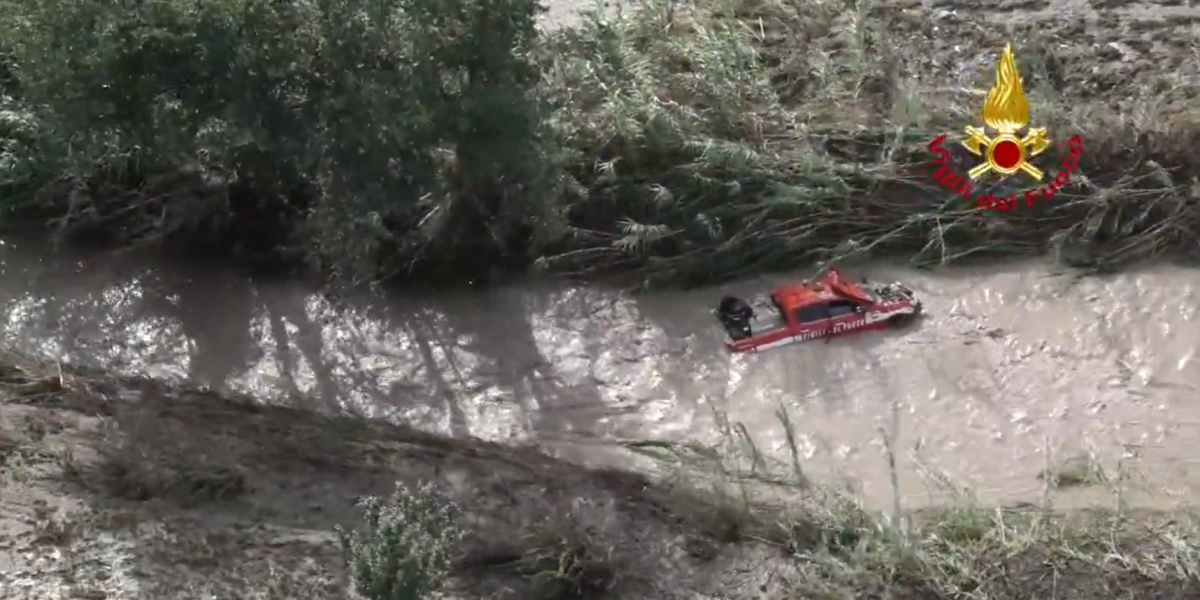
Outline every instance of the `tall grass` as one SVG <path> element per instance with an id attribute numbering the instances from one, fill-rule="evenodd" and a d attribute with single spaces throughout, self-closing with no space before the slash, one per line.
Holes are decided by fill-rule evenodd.
<path id="1" fill-rule="evenodd" d="M 1194 112 L 1171 112 L 1135 82 L 1124 92 L 1135 98 L 1129 112 L 1119 115 L 1070 97 L 1090 82 L 1068 83 L 1055 95 L 1036 99 L 1037 115 L 1058 135 L 1078 134 L 1086 140 L 1084 170 L 1054 201 L 1007 214 L 978 210 L 975 203 L 933 185 L 927 142 L 977 119 L 981 94 L 994 77 L 988 68 L 963 81 L 960 68 L 945 65 L 945 73 L 906 66 L 904 57 L 930 57 L 922 65 L 938 61 L 936 42 L 912 36 L 914 25 L 883 4 L 865 1 L 797 3 L 727 0 L 702 7 L 650 0 L 618 16 L 590 14 L 581 25 L 554 38 L 560 59 L 547 73 L 564 106 L 562 137 L 573 154 L 572 177 L 585 192 L 571 204 L 572 226 L 585 247 L 561 253 L 547 263 L 586 272 L 633 268 L 660 280 L 722 278 L 741 271 L 872 254 L 902 255 L 924 264 L 950 262 L 974 254 L 1037 254 L 1051 247 L 1079 266 L 1108 268 L 1166 253 L 1192 253 L 1185 240 L 1198 223 L 1194 209 L 1196 164 L 1184 149 L 1195 137 L 1200 120 Z M 1025 31 L 1027 87 L 1047 86 L 1047 66 L 1062 63 L 1043 33 Z M 998 34 L 963 37 L 955 55 L 987 62 L 1006 42 Z M 1025 183 L 1015 178 L 977 191 L 1022 197 Z M 966 166 L 967 155 L 954 155 L 954 163 Z M 1089 68 L 1084 57 L 1073 68 Z M 940 88 L 929 84 L 944 75 Z"/>
<path id="2" fill-rule="evenodd" d="M 928 265 L 979 254 L 1026 255 L 1053 250 L 1072 264 L 1103 269 L 1166 254 L 1190 256 L 1197 225 L 1194 145 L 1200 119 L 1183 100 L 1197 85 L 1172 73 L 1143 70 L 1115 83 L 1088 44 L 1062 46 L 1063 24 L 1029 23 L 1001 31 L 955 15 L 940 19 L 933 37 L 930 16 L 867 0 L 725 0 L 697 5 L 667 0 L 624 2 L 621 10 L 587 14 L 577 26 L 539 34 L 533 0 L 383 0 L 358 8 L 340 1 L 265 3 L 255 0 L 153 1 L 153 11 L 83 0 L 7 0 L 0 18 L 0 205 L 9 224 L 50 219 L 72 234 L 226 252 L 251 260 L 305 259 L 316 268 L 361 277 L 539 267 L 572 274 L 635 273 L 651 284 L 708 281 L 751 270 L 874 254 L 900 255 Z M 931 183 L 926 143 L 975 120 L 994 53 L 1014 38 L 1037 119 L 1058 138 L 1074 132 L 1085 140 L 1083 170 L 1050 202 L 1011 213 L 983 211 Z M 1021 195 L 1025 183 L 1012 178 L 977 191 Z"/>
<path id="3" fill-rule="evenodd" d="M 700 453 L 715 463 L 705 470 L 681 471 L 674 461 L 676 478 L 686 479 L 704 473 L 720 475 L 702 486 L 729 499 L 717 505 L 736 508 L 743 538 L 780 544 L 793 557 L 796 570 L 782 586 L 788 598 L 973 598 L 986 599 L 1038 597 L 1091 598 L 1125 582 L 1134 587 L 1121 592 L 1176 597 L 1200 590 L 1200 529 L 1194 515 L 1177 512 L 1159 515 L 1131 511 L 1125 502 L 1128 464 L 1118 464 L 1114 476 L 1089 479 L 1089 484 L 1105 486 L 1113 498 L 1110 508 L 1065 514 L 1054 507 L 1055 491 L 1062 479 L 1050 477 L 1040 502 L 1012 508 L 989 507 L 976 502 L 971 492 L 949 480 L 941 481 L 953 500 L 941 509 L 913 511 L 902 504 L 908 490 L 901 489 L 897 465 L 905 459 L 890 441 L 896 437 L 895 422 L 881 431 L 894 502 L 888 511 L 869 510 L 854 494 L 810 479 L 798 463 L 797 430 L 782 408 L 779 416 L 792 466 L 778 465 L 773 477 L 762 472 L 764 461 L 756 445 L 744 438 L 744 427 L 727 428 L 723 453 Z M 1092 456 L 1086 470 L 1101 472 Z M 1074 589 L 1055 587 L 1060 577 Z"/>

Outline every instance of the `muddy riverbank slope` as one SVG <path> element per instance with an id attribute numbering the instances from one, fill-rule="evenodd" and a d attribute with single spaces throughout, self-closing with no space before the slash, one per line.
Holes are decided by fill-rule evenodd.
<path id="1" fill-rule="evenodd" d="M 978 510 L 965 503 L 943 513 L 910 515 L 914 524 L 898 527 L 815 488 L 792 485 L 773 487 L 782 503 L 767 501 L 761 486 L 749 502 L 732 475 L 713 480 L 690 476 L 655 482 L 631 473 L 585 469 L 547 457 L 535 450 L 440 437 L 367 420 L 333 418 L 146 380 L 116 378 L 7 354 L 0 364 L 0 541 L 0 592 L 12 599 L 87 598 L 344 598 L 346 576 L 334 527 L 356 525 L 355 500 L 365 495 L 387 495 L 393 482 L 429 481 L 463 508 L 464 542 L 456 549 L 450 597 L 563 600 L 585 598 L 881 598 L 923 600 L 971 597 L 1003 600 L 1042 597 L 1067 600 L 1195 598 L 1200 592 L 1200 543 L 1186 515 L 1120 512 L 1056 516 L 1050 514 L 1051 495 L 1042 506 Z"/>
<path id="2" fill-rule="evenodd" d="M 144 374 L 252 396 L 265 402 L 329 414 L 368 417 L 452 437 L 538 447 L 571 461 L 639 470 L 656 466 L 628 452 L 628 444 L 652 441 L 726 448 L 729 427 L 750 432 L 764 461 L 790 468 L 793 444 L 801 467 L 812 479 L 849 486 L 874 509 L 891 506 L 896 474 L 905 507 L 937 506 L 954 497 L 940 480 L 968 487 L 987 506 L 1039 501 L 1045 485 L 1037 476 L 1051 464 L 1083 459 L 1094 472 L 1127 474 L 1130 505 L 1158 509 L 1192 506 L 1200 499 L 1200 462 L 1192 451 L 1200 437 L 1200 373 L 1194 368 L 1200 324 L 1195 318 L 1200 271 L 1165 264 L 1087 278 L 1043 260 L 919 270 L 883 263 L 845 268 L 846 277 L 905 282 L 922 298 L 927 314 L 913 327 L 793 346 L 753 356 L 729 353 L 711 310 L 724 294 L 748 297 L 812 273 L 799 271 L 698 289 L 637 293 L 611 287 L 534 279 L 481 290 L 434 290 L 363 294 L 302 281 L 253 278 L 231 270 L 144 255 L 66 254 L 44 245 L 0 237 L 0 331 L 13 348 L 115 373 Z M 1056 506 L 1085 507 L 1109 504 L 1108 494 L 1095 486 L 1076 486 L 1058 495 Z M 894 468 L 881 450 L 881 430 L 899 450 Z M 780 427 L 780 411 L 789 415 L 792 432 Z"/>
<path id="3" fill-rule="evenodd" d="M 387 40 L 389 32 L 338 32 L 355 19 L 246 11 L 255 27 L 231 19 L 229 54 L 257 53 L 243 74 L 271 92 L 228 103 L 207 54 L 157 30 L 196 25 L 187 11 L 129 30 L 102 62 L 35 54 L 80 31 L 55 19 L 87 13 L 28 3 L 0 26 L 42 27 L 0 53 L 35 61 L 4 66 L 3 128 L 6 214 L 59 219 L 77 239 L 150 243 L 277 264 L 314 256 L 371 276 L 421 265 L 444 272 L 487 253 L 518 269 L 534 263 L 568 273 L 636 272 L 652 283 L 709 281 L 749 270 L 867 253 L 943 262 L 978 253 L 1029 255 L 1053 249 L 1074 265 L 1108 268 L 1162 255 L 1194 256 L 1198 68 L 1195 7 L 1172 1 L 1128 3 L 1064 1 L 962 5 L 938 2 L 781 4 L 745 2 L 709 12 L 661 2 L 633 18 L 554 39 L 562 60 L 547 62 L 561 112 L 546 147 L 530 133 L 520 152 L 487 154 L 524 159 L 548 147 L 560 162 L 552 194 L 444 194 L 432 203 L 425 191 L 499 190 L 459 176 L 460 157 L 442 147 L 417 148 L 435 174 L 418 190 L 381 160 L 414 154 L 402 135 L 375 147 L 394 115 L 367 100 L 359 119 L 341 119 L 346 97 L 396 103 L 393 80 L 375 79 L 343 97 L 297 99 L 318 77 L 295 69 L 298 55 L 330 73 L 346 68 L 305 53 L 328 39 Z M 125 379 L 13 355 L 0 362 L 1 596 L 19 598 L 335 598 L 347 587 L 333 525 L 354 525 L 356 497 L 388 494 L 394 481 L 432 481 L 466 510 L 467 541 L 457 551 L 451 593 L 462 598 L 938 598 L 1189 598 L 1198 596 L 1198 543 L 1187 511 L 1129 514 L 1123 452 L 1170 429 L 1144 418 L 1134 439 L 1114 441 L 1115 467 L 1029 468 L 1026 452 L 997 462 L 1022 463 L 1021 484 L 1046 488 L 1042 498 L 1003 510 L 973 508 L 965 491 L 938 514 L 866 513 L 799 476 L 765 487 L 763 473 L 735 470 L 689 444 L 639 440 L 638 450 L 698 450 L 706 476 L 688 471 L 662 480 L 580 467 L 526 448 L 444 437 L 382 422 L 325 416 L 163 382 Z M 241 343 L 252 325 L 280 351 L 280 381 L 308 367 L 330 407 L 384 389 L 460 409 L 447 420 L 471 432 L 457 399 L 472 394 L 487 409 L 509 408 L 496 398 L 557 400 L 581 421 L 604 424 L 575 405 L 575 393 L 607 385 L 619 410 L 699 401 L 624 375 L 674 351 L 684 358 L 663 362 L 691 381 L 699 348 L 719 376 L 733 379 L 715 340 L 699 334 L 702 306 L 659 308 L 664 326 L 651 330 L 626 315 L 629 302 L 600 307 L 577 289 L 562 293 L 589 314 L 559 327 L 604 323 L 628 342 L 596 348 L 530 318 L 525 295 L 497 292 L 512 313 L 480 311 L 477 298 L 456 320 L 420 304 L 403 318 L 410 346 L 377 333 L 379 321 L 333 318 L 315 294 L 260 295 L 241 284 L 244 313 L 216 314 Z M 1119 404 L 1162 413 L 1195 390 L 1166 376 L 1184 370 L 1193 354 L 1143 332 L 1180 342 L 1191 312 L 1109 311 L 1076 330 L 1059 287 L 1023 286 L 997 296 L 944 300 L 960 359 L 985 365 L 912 397 L 950 394 L 973 435 L 1029 430 L 1030 414 L 990 396 L 1038 391 L 1058 399 L 1052 418 Z M 978 212 L 929 181 L 930 137 L 976 122 L 999 48 L 1015 43 L 1035 118 L 1059 138 L 1076 131 L 1085 141 L 1081 170 L 1052 201 L 1010 212 Z M 162 313 L 178 312 L 185 333 L 163 348 L 165 316 L 139 321 L 146 348 L 115 348 L 113 313 L 93 320 L 101 363 L 150 350 L 184 357 L 188 375 L 219 373 L 217 386 L 248 365 L 222 362 L 214 311 L 178 310 L 184 293 L 119 293 L 132 285 L 86 289 L 76 303 L 134 305 L 149 297 Z M 1091 380 L 1004 378 L 1045 354 L 1054 368 L 1084 356 L 1107 369 Z M 73 338 L 61 295 L 19 290 L 9 323 L 49 306 L 55 336 Z M 1115 511 L 1052 516 L 1056 484 L 1099 490 Z M 1009 339 L 980 312 L 995 300 L 1014 323 L 1039 309 L 1061 326 Z M 779 394 L 764 394 L 767 372 L 739 392 L 754 413 L 769 414 L 799 386 L 780 375 Z M 374 376 L 398 348 L 421 358 L 424 380 Z M 131 81 L 162 83 L 114 103 L 73 104 L 72 85 L 128 95 Z M 826 349 L 847 372 L 884 356 L 845 345 Z M 794 374 L 797 363 L 821 372 L 828 363 L 794 354 L 766 360 L 760 370 Z M 875 387 L 825 386 L 813 376 L 811 396 L 875 398 Z M 498 385 L 441 377 L 440 367 L 459 372 L 469 354 Z M 1135 278 L 1127 289 L 1189 299 L 1190 288 Z M 187 69 L 213 94 L 182 97 L 165 94 Z M 233 34 L 264 30 L 299 32 L 266 50 Z M 548 344 L 583 383 L 568 388 L 540 353 Z M 321 334 L 348 345 L 345 363 L 329 367 Z M 381 176 L 413 201 L 379 205 Z M 1104 298 L 1104 284 L 1091 280 L 1071 308 Z M 519 337 L 487 332 L 493 319 L 526 326 Z M 905 378 L 917 361 L 939 362 L 916 350 L 900 355 Z M 977 418 L 961 395 L 993 410 Z M 575 434 L 565 418 L 539 425 Z M 264 122 L 279 133 L 250 144 Z M 861 427 L 826 430 L 875 432 L 872 412 Z M 353 392 L 335 390 L 337 377 L 357 382 Z M 929 422 L 956 414 L 933 408 Z M 1011 181 L 993 191 L 1021 192 Z"/>

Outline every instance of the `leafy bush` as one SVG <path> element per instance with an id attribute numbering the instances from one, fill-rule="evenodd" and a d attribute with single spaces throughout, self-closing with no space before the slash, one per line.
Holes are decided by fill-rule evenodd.
<path id="1" fill-rule="evenodd" d="M 366 526 L 364 531 L 355 530 L 351 535 L 339 529 L 355 589 L 360 594 L 370 600 L 422 600 L 442 586 L 448 573 L 451 555 L 461 538 L 461 532 L 455 523 L 458 513 L 454 504 L 436 494 L 430 485 L 424 483 L 412 491 L 398 483 L 395 491 L 386 501 L 376 497 L 366 497 L 358 503 L 366 512 Z"/>
<path id="2" fill-rule="evenodd" d="M 540 76 L 529 55 L 537 40 L 535 0 L 286 0 L 145 0 L 7 0 L 0 18 L 0 65 L 12 74 L 11 95 L 37 125 L 37 144 L 19 143 L 5 131 L 0 180 L 6 191 L 0 202 L 25 214 L 55 214 L 68 232 L 94 227 L 118 234 L 118 241 L 208 241 L 250 244 L 240 252 L 270 252 L 285 244 L 308 251 L 319 266 L 369 278 L 386 269 L 441 260 L 447 246 L 520 254 L 529 242 L 529 223 L 548 224 L 553 218 L 542 202 L 556 181 L 542 143 L 543 106 L 534 92 Z"/>

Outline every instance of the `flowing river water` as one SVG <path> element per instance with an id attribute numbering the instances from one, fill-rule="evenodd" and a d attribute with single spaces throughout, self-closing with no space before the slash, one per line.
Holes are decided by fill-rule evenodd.
<path id="1" fill-rule="evenodd" d="M 925 301 L 927 317 L 911 328 L 795 345 L 759 355 L 733 356 L 726 352 L 710 309 L 722 294 L 760 292 L 793 274 L 694 291 L 633 295 L 608 288 L 533 282 L 474 292 L 392 294 L 334 299 L 296 280 L 257 282 L 236 272 L 118 255 L 79 258 L 54 254 L 47 246 L 9 241 L 0 246 L 0 299 L 5 309 L 4 333 L 12 342 L 72 362 L 185 379 L 219 388 L 251 392 L 264 400 L 395 420 L 452 435 L 531 443 L 576 460 L 632 461 L 618 442 L 649 439 L 715 444 L 720 416 L 742 424 L 764 454 L 786 461 L 788 445 L 777 412 L 783 407 L 794 424 L 802 464 L 814 477 L 852 482 L 873 504 L 889 502 L 892 486 L 883 440 L 890 439 L 901 487 L 909 506 L 945 499 L 939 479 L 968 487 L 987 502 L 1037 501 L 1045 486 L 1038 476 L 1050 463 L 1090 453 L 1106 470 L 1131 476 L 1130 497 L 1158 505 L 1191 502 L 1200 490 L 1200 386 L 1200 366 L 1194 363 L 1200 328 L 1195 318 L 1200 271 L 1164 266 L 1102 278 L 1079 278 L 1042 263 L 919 271 L 883 266 L 848 271 L 850 275 L 907 282 Z M 1067 492 L 1065 502 L 1101 502 L 1106 495 L 1092 487 Z"/>

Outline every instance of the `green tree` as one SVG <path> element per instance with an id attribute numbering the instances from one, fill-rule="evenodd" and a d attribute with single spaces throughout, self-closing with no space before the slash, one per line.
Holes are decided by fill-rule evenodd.
<path id="1" fill-rule="evenodd" d="M 539 242 L 529 232 L 553 232 L 556 176 L 542 135 L 546 106 L 538 98 L 539 73 L 531 57 L 538 37 L 535 0 L 8 0 L 0 20 L 0 66 L 4 66 L 5 90 L 36 126 L 35 144 L 6 139 L 0 184 L 9 183 L 9 206 L 34 199 L 51 214 L 68 215 L 67 223 L 91 221 L 129 241 L 175 237 L 206 240 L 249 239 L 247 223 L 261 221 L 287 234 L 282 241 L 303 246 L 318 266 L 368 279 L 423 264 L 491 256 L 522 255 Z"/>

